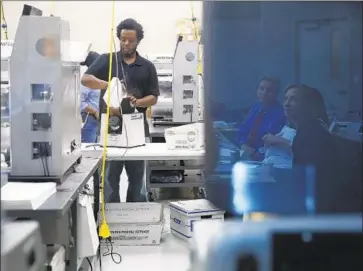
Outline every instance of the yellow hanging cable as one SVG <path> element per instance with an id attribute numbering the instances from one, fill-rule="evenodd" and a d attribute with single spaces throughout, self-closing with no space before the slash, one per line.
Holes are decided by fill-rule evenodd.
<path id="1" fill-rule="evenodd" d="M 112 3 L 111 25 L 110 40 L 110 46 L 109 69 L 108 80 L 107 97 L 106 118 L 106 122 L 105 127 L 101 127 L 101 129 L 104 128 L 105 130 L 104 145 L 102 159 L 101 182 L 101 187 L 102 191 L 101 196 L 100 202 L 101 200 L 101 213 L 102 219 L 101 224 L 99 230 L 99 236 L 104 239 L 107 239 L 111 237 L 110 230 L 106 220 L 105 211 L 104 189 L 105 185 L 105 175 L 106 163 L 108 139 L 108 129 L 110 112 L 110 108 L 109 106 L 111 98 L 110 93 L 110 88 L 111 84 L 112 74 L 113 48 L 114 50 L 113 43 L 114 26 L 115 8 L 115 1 L 113 0 Z"/>
<path id="2" fill-rule="evenodd" d="M 9 40 L 8 39 L 7 28 L 7 24 L 5 18 L 4 10 L 3 6 L 3 2 L 4 1 L 0 0 L 1 12 L 1 22 L 2 34 L 1 39 Z"/>
<path id="3" fill-rule="evenodd" d="M 50 15 L 55 15 L 54 12 L 55 8 L 55 4 L 54 1 L 50 1 Z"/>
<path id="4" fill-rule="evenodd" d="M 196 21 L 194 9 L 193 1 L 190 1 L 190 6 L 191 10 L 192 20 L 194 31 L 195 38 L 198 43 L 197 51 L 198 69 L 198 75 L 202 75 L 202 64 L 200 48 L 199 39 L 199 32 L 198 27 Z"/>

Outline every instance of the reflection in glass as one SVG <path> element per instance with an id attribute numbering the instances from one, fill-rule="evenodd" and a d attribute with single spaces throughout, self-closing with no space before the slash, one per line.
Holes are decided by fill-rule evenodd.
<path id="1" fill-rule="evenodd" d="M 361 137 L 341 133 L 332 135 L 329 130 L 330 120 L 346 125 L 352 133 L 359 134 L 360 125 L 352 124 L 351 119 L 352 112 L 361 117 L 362 105 L 362 2 L 237 2 L 205 2 L 203 4 L 204 75 L 206 119 L 206 145 L 207 149 L 206 166 L 207 196 L 214 204 L 230 213 L 240 214 L 246 211 L 267 212 L 284 214 L 307 213 L 345 212 L 359 209 L 356 204 L 362 200 L 361 189 L 361 147 L 356 139 Z M 283 154 L 285 168 L 273 167 L 269 175 L 276 182 L 267 182 L 264 176 L 252 176 L 244 171 L 246 164 L 261 163 L 257 168 L 248 170 L 261 170 L 265 161 L 272 161 L 265 156 L 278 156 Z"/>

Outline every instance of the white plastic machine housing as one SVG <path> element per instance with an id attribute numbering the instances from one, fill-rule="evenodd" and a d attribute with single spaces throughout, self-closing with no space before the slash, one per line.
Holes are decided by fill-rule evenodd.
<path id="1" fill-rule="evenodd" d="M 147 57 L 155 66 L 157 73 L 159 84 L 160 96 L 158 97 L 158 101 L 156 105 L 152 106 L 151 117 L 155 120 L 167 121 L 171 122 L 172 120 L 173 101 L 172 94 L 172 86 L 173 60 L 173 56 L 165 54 L 166 55 L 151 55 Z"/>
<path id="2" fill-rule="evenodd" d="M 205 142 L 204 127 L 204 123 L 198 123 L 194 123 L 165 129 L 165 137 L 167 148 L 171 150 L 177 149 L 204 150 Z"/>
<path id="3" fill-rule="evenodd" d="M 18 222 L 2 221 L 1 234 L 1 270 L 12 271 L 30 271 L 43 270 L 46 259 L 46 248 L 42 243 L 40 227 L 39 223 L 35 221 L 20 221 Z"/>
<path id="4" fill-rule="evenodd" d="M 9 60 L 13 49 L 14 41 L 10 40 L 1 40 L 1 82 L 3 82 L 9 84 Z"/>
<path id="5" fill-rule="evenodd" d="M 73 48 L 70 40 L 70 28 L 69 23 L 57 17 L 24 16 L 20 18 L 14 42 L 14 46 L 10 60 L 10 81 L 12 82 L 10 92 L 11 142 L 11 177 L 37 177 L 47 175 L 55 178 L 62 177 L 67 170 L 81 157 L 81 133 L 80 94 L 80 67 L 79 62 L 82 54 L 72 52 Z M 39 143 L 48 146 L 49 156 L 43 159 L 36 155 L 39 150 Z M 48 118 L 51 124 L 44 129 L 34 126 L 39 124 L 39 117 Z M 36 94 L 36 86 L 47 86 L 47 90 L 43 90 L 41 98 Z M 44 174 L 44 163 L 47 163 L 49 174 Z"/>
<path id="6" fill-rule="evenodd" d="M 1 152 L 8 150 L 10 147 L 10 126 L 9 105 L 10 101 L 9 96 L 10 87 L 9 76 L 9 61 L 13 47 L 14 41 L 10 40 L 1 40 L 1 54 L 0 52 L 1 60 Z"/>
<path id="7" fill-rule="evenodd" d="M 197 122 L 199 118 L 199 114 L 198 75 L 198 41 L 182 41 L 178 43 L 173 62 L 173 81 L 172 85 L 173 101 L 173 122 L 178 123 L 190 123 Z"/>
<path id="8" fill-rule="evenodd" d="M 155 120 L 172 121 L 173 100 L 172 97 L 172 70 L 157 70 L 159 85 L 160 95 L 158 98 L 157 104 L 152 107 L 151 114 L 152 118 Z"/>

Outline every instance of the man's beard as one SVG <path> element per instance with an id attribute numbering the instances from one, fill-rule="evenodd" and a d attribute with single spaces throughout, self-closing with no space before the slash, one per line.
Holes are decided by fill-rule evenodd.
<path id="1" fill-rule="evenodd" d="M 122 56 L 127 59 L 128 58 L 132 58 L 136 51 L 137 47 L 131 51 L 127 52 L 126 53 L 123 48 L 122 50 L 121 48 Z"/>

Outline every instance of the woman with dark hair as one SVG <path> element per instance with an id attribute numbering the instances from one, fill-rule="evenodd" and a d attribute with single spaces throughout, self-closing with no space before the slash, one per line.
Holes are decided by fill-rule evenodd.
<path id="1" fill-rule="evenodd" d="M 285 97 L 284 106 L 285 114 L 290 117 L 295 124 L 301 123 L 307 121 L 318 120 L 319 123 L 328 126 L 329 122 L 328 116 L 325 109 L 324 99 L 318 90 L 302 84 L 300 85 L 292 85 L 286 88 L 285 93 Z"/>
<path id="2" fill-rule="evenodd" d="M 355 212 L 360 210 L 357 202 L 361 202 L 361 194 L 356 191 L 361 184 L 361 180 L 358 175 L 358 167 L 354 165 L 357 155 L 350 150 L 355 150 L 355 144 L 350 142 L 338 136 L 331 134 L 328 130 L 329 122 L 325 107 L 323 98 L 318 90 L 304 85 L 292 85 L 286 89 L 285 96 L 284 108 L 286 116 L 291 120 L 296 129 L 296 135 L 292 144 L 293 162 L 294 167 L 311 166 L 315 174 L 315 209 L 317 213 L 332 213 Z M 343 160 L 341 150 L 345 149 L 346 152 Z"/>
<path id="3" fill-rule="evenodd" d="M 329 125 L 329 121 L 326 112 L 323 98 L 318 90 L 309 87 L 305 85 L 291 85 L 286 88 L 285 93 L 284 109 L 286 118 L 288 123 L 281 131 L 281 132 L 275 135 L 269 134 L 265 135 L 262 139 L 265 145 L 265 156 L 264 163 L 270 163 L 279 168 L 291 168 L 293 163 L 292 145 L 295 140 L 297 126 L 300 126 L 300 139 L 301 137 L 301 131 L 308 131 L 312 130 L 320 135 L 320 138 L 325 137 L 329 137 L 329 133 L 327 131 Z M 303 163 L 307 159 L 306 154 L 303 154 L 299 149 L 297 157 L 294 160 L 295 164 L 299 161 L 298 163 Z M 316 136 L 312 139 L 316 142 Z M 296 150 L 296 144 L 294 144 L 295 152 Z M 307 149 L 309 154 L 311 153 L 309 149 Z M 305 135 L 303 140 L 306 140 Z"/>

